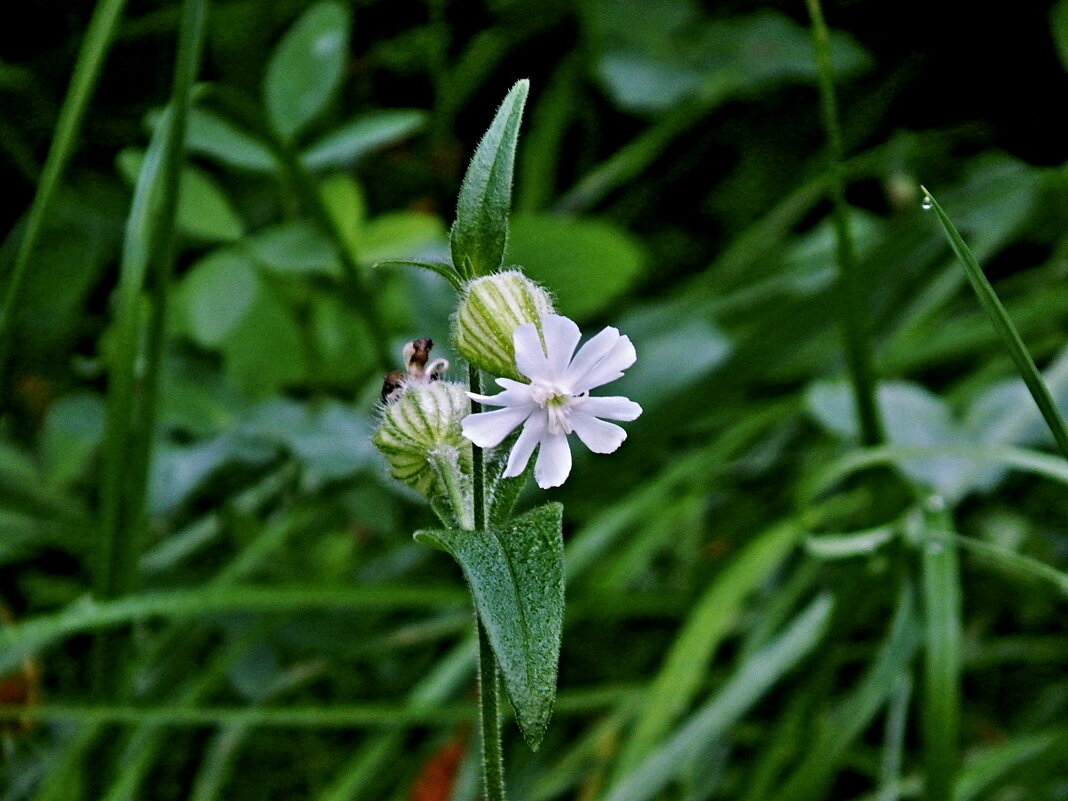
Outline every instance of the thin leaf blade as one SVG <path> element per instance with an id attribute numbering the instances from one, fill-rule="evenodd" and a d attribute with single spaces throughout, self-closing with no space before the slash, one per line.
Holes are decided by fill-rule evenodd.
<path id="1" fill-rule="evenodd" d="M 980 302 L 998 333 L 1002 338 L 1017 369 L 1040 410 L 1062 453 L 1068 458 L 1068 428 L 1036 366 L 1006 310 L 962 237 L 942 207 L 926 188 L 920 186 L 925 195 L 924 205 L 934 211 Z"/>

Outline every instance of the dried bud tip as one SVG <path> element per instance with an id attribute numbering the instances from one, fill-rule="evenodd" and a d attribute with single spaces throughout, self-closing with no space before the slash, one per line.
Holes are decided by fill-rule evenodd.
<path id="1" fill-rule="evenodd" d="M 429 360 L 429 355 L 434 343 L 430 338 L 420 338 L 405 344 L 402 350 L 402 360 L 407 370 L 391 370 L 384 378 L 381 394 L 382 401 L 387 404 L 393 403 L 403 394 L 406 387 L 415 384 L 427 384 L 439 380 L 448 369 L 450 363 L 444 359 Z"/>
<path id="2" fill-rule="evenodd" d="M 381 398 L 384 403 L 388 404 L 393 402 L 398 399 L 403 392 L 404 384 L 406 373 L 399 370 L 392 370 L 384 376 L 381 392 Z"/>

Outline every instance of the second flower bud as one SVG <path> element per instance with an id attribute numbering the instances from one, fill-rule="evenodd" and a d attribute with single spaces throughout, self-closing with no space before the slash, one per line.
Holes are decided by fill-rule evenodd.
<path id="1" fill-rule="evenodd" d="M 457 350 L 468 362 L 496 376 L 521 379 L 516 367 L 513 333 L 520 324 L 531 323 L 540 326 L 541 315 L 554 313 L 552 299 L 547 290 L 531 280 L 517 270 L 509 270 L 477 279 L 467 284 L 453 320 L 453 341 Z"/>

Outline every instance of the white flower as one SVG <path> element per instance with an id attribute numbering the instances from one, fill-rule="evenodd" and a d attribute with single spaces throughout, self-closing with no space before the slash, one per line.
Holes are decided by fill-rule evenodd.
<path id="1" fill-rule="evenodd" d="M 570 473 L 572 461 L 567 435 L 574 433 L 594 453 L 612 453 L 627 438 L 624 429 L 604 420 L 633 421 L 643 412 L 639 405 L 623 397 L 589 397 L 590 390 L 620 378 L 637 358 L 631 340 L 608 326 L 575 352 L 581 336 L 578 326 L 566 317 L 545 313 L 540 317 L 544 345 L 534 322 L 522 323 L 512 332 L 517 371 L 531 381 L 527 384 L 501 377 L 495 382 L 505 390 L 494 397 L 468 393 L 473 400 L 501 409 L 469 415 L 462 420 L 463 435 L 482 448 L 494 447 L 519 425 L 523 428 L 510 454 L 504 477 L 521 476 L 537 444 L 540 448 L 534 472 L 537 484 L 544 489 L 561 485 Z"/>

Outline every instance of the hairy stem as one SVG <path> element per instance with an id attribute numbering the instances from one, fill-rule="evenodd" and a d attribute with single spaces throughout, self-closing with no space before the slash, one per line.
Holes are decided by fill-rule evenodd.
<path id="1" fill-rule="evenodd" d="M 498 707 L 498 671 L 496 661 L 485 628 L 475 612 L 479 649 L 479 695 L 484 780 L 487 801 L 505 801 L 500 715 Z M 483 532 L 486 526 L 484 455 L 480 447 L 473 445 L 473 473 L 474 523 L 476 531 Z M 477 367 L 469 366 L 469 386 L 472 393 L 481 394 L 481 378 Z M 471 407 L 472 414 L 481 411 L 481 405 L 472 400 Z"/>

